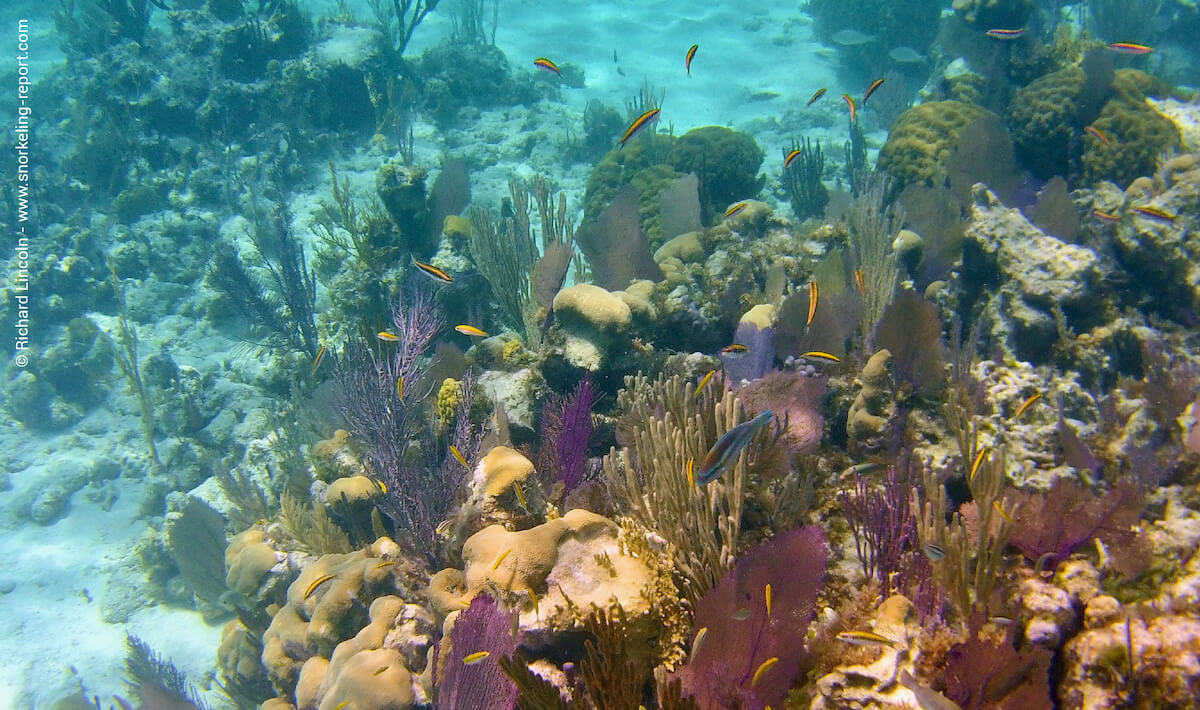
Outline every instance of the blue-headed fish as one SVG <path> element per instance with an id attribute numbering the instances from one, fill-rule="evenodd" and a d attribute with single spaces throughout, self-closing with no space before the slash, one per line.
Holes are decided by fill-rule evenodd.
<path id="1" fill-rule="evenodd" d="M 735 462 L 741 451 L 747 447 L 753 438 L 774 416 L 770 410 L 766 410 L 755 417 L 732 428 L 719 438 L 706 455 L 700 468 L 696 473 L 697 480 L 701 485 L 709 483 L 722 475 L 727 468 Z"/>

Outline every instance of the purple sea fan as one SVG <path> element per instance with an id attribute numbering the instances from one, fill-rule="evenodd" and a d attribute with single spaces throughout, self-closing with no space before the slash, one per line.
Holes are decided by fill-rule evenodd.
<path id="1" fill-rule="evenodd" d="M 570 395 L 553 398 L 543 409 L 541 435 L 541 449 L 538 458 L 538 469 L 553 474 L 554 479 L 563 483 L 564 495 L 576 488 L 583 482 L 586 470 L 588 444 L 593 430 L 592 411 L 596 397 L 590 378 L 585 376 Z"/>
<path id="2" fill-rule="evenodd" d="M 782 439 L 789 452 L 793 454 L 813 453 L 819 445 L 824 431 L 824 419 L 821 413 L 821 401 L 826 391 L 827 377 L 811 377 L 795 372 L 773 372 L 739 389 L 737 395 L 749 413 L 756 414 L 762 411 L 769 410 L 775 413 L 779 421 L 788 423 Z"/>
<path id="3" fill-rule="evenodd" d="M 807 526 L 782 533 L 746 552 L 728 574 L 696 604 L 695 629 L 705 629 L 699 648 L 693 648 L 693 660 L 678 671 L 686 694 L 692 695 L 702 710 L 714 710 L 736 707 L 751 710 L 762 710 L 768 705 L 781 707 L 802 661 L 809 655 L 804 642 L 807 627 L 815 616 L 817 597 L 823 586 L 827 556 L 825 536 L 818 526 Z"/>
<path id="4" fill-rule="evenodd" d="M 515 613 L 502 611 L 491 597 L 480 595 L 474 598 L 468 608 L 461 612 L 451 631 L 451 647 L 448 654 L 441 643 L 436 650 L 438 687 L 437 692 L 437 707 L 443 710 L 514 710 L 519 689 L 498 664 L 499 659 L 515 654 L 518 643 L 512 633 L 515 623 Z M 468 665 L 464 659 L 481 651 L 489 654 L 481 660 Z"/>
<path id="5" fill-rule="evenodd" d="M 1074 551 L 1095 538 L 1099 538 L 1111 547 L 1122 548 L 1133 544 L 1137 536 L 1130 528 L 1138 521 L 1143 505 L 1142 497 L 1134 483 L 1128 479 L 1121 479 L 1102 497 L 1077 483 L 1059 476 L 1046 494 L 1019 491 L 1007 494 L 1009 507 L 1017 506 L 1009 542 L 1031 561 L 1038 561 L 1044 569 L 1052 570 Z"/>

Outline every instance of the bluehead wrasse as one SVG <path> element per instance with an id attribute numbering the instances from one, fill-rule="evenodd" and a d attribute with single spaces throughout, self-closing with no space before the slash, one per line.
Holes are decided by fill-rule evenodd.
<path id="1" fill-rule="evenodd" d="M 455 445 L 451 444 L 449 447 L 449 449 L 454 458 L 460 462 L 465 468 L 470 468 L 468 463 L 462 454 Z"/>
<path id="2" fill-rule="evenodd" d="M 988 621 L 1001 626 L 1010 626 L 1016 623 L 1015 620 L 1009 617 L 1000 615 L 989 616 Z"/>
<path id="3" fill-rule="evenodd" d="M 459 333 L 464 335 L 480 337 L 488 337 L 488 333 L 476 327 L 470 325 L 463 324 L 455 326 L 454 330 Z"/>
<path id="4" fill-rule="evenodd" d="M 854 273 L 854 277 L 857 289 L 861 297 L 865 297 L 866 294 L 865 279 L 862 269 L 856 269 Z"/>
<path id="5" fill-rule="evenodd" d="M 993 500 L 993 506 L 998 514 L 1007 522 L 1011 525 L 1013 522 L 1010 516 L 1006 513 L 998 500 Z"/>
<path id="6" fill-rule="evenodd" d="M 849 111 L 850 121 L 853 125 L 856 121 L 857 108 L 854 99 L 847 94 L 842 94 L 842 98 L 848 107 Z"/>
<path id="7" fill-rule="evenodd" d="M 1099 140 L 1106 146 L 1110 146 L 1111 144 L 1107 136 L 1098 129 L 1090 125 L 1084 127 L 1084 132 L 1089 134 L 1095 137 Z"/>
<path id="8" fill-rule="evenodd" d="M 835 363 L 841 363 L 840 358 L 830 353 L 822 351 L 807 351 L 800 356 L 803 358 L 809 358 L 823 360 Z"/>
<path id="9" fill-rule="evenodd" d="M 1171 222 L 1175 222 L 1177 217 L 1166 212 L 1158 208 L 1150 206 L 1136 206 L 1131 208 L 1131 210 L 1145 216 Z"/>
<path id="10" fill-rule="evenodd" d="M 333 710 L 342 710 L 348 706 L 351 701 L 349 700 L 344 700 L 334 706 Z"/>
<path id="11" fill-rule="evenodd" d="M 878 78 L 871 83 L 865 93 L 861 102 L 864 106 L 872 94 L 879 89 L 881 85 L 885 82 L 885 78 Z"/>
<path id="12" fill-rule="evenodd" d="M 809 285 L 809 294 L 808 311 L 806 327 L 811 326 L 815 316 L 819 299 L 819 288 L 816 281 L 811 281 Z"/>
<path id="13" fill-rule="evenodd" d="M 897 645 L 894 640 L 877 633 L 868 631 L 845 631 L 837 634 L 837 639 L 852 645 L 860 646 L 877 645 L 890 647 L 894 647 Z"/>
<path id="14" fill-rule="evenodd" d="M 636 134 L 649 125 L 656 121 L 662 111 L 658 107 L 647 111 L 634 120 L 625 132 L 619 142 L 622 146 Z"/>
<path id="15" fill-rule="evenodd" d="M 694 663 L 708 631 L 707 627 L 701 627 L 696 633 L 689 656 L 689 663 Z"/>
<path id="16" fill-rule="evenodd" d="M 1035 574 L 1040 573 L 1058 553 L 1054 552 L 1047 552 L 1039 557 L 1035 564 L 1034 570 Z M 1095 538 L 1097 545 L 1097 550 L 1100 551 L 1102 550 L 1101 544 L 1099 538 Z M 1103 564 L 1099 567 L 1103 568 Z"/>
<path id="17" fill-rule="evenodd" d="M 694 457 L 689 457 L 686 464 L 686 474 L 689 484 L 689 486 L 694 488 L 696 484 L 694 472 Z"/>
<path id="18" fill-rule="evenodd" d="M 555 63 L 549 59 L 544 57 L 539 57 L 532 62 L 535 66 L 553 73 L 561 77 L 562 73 Z"/>
<path id="19" fill-rule="evenodd" d="M 385 665 L 375 670 L 372 675 L 377 676 L 381 674 L 386 671 L 390 667 Z"/>
<path id="20" fill-rule="evenodd" d="M 513 481 L 514 492 L 518 501 L 522 507 L 527 510 L 528 508 L 527 502 L 522 487 L 518 481 Z"/>
<path id="21" fill-rule="evenodd" d="M 1093 216 L 1101 221 L 1109 224 L 1118 222 L 1120 218 L 1118 215 L 1112 214 L 1096 208 L 1092 212 Z"/>
<path id="22" fill-rule="evenodd" d="M 1023 401 L 1014 414 L 1012 418 L 1015 419 L 1020 417 L 1025 411 L 1042 398 L 1042 392 L 1035 392 L 1035 393 Z"/>
<path id="23" fill-rule="evenodd" d="M 740 354 L 745 353 L 749 350 L 746 345 L 738 343 L 733 343 L 721 349 L 721 354 Z"/>
<path id="24" fill-rule="evenodd" d="M 746 607 L 739 607 L 731 616 L 732 619 L 736 621 L 745 621 L 750 617 L 751 613 L 750 609 Z"/>
<path id="25" fill-rule="evenodd" d="M 444 283 L 453 283 L 453 277 L 443 270 L 430 264 L 418 261 L 414 258 L 412 262 L 419 270 L 434 280 Z"/>
<path id="26" fill-rule="evenodd" d="M 308 585 L 303 595 L 302 599 L 308 599 L 315 591 L 319 586 L 335 577 L 333 574 L 327 574 L 319 577 Z"/>
<path id="27" fill-rule="evenodd" d="M 490 656 L 490 652 L 486 651 L 478 651 L 464 656 L 463 661 L 464 665 L 473 665 L 482 661 Z"/>
<path id="28" fill-rule="evenodd" d="M 856 464 L 849 467 L 842 472 L 839 477 L 842 480 L 847 480 L 854 475 L 866 475 L 883 469 L 884 465 L 877 462 L 867 462 Z"/>
<path id="29" fill-rule="evenodd" d="M 1143 55 L 1148 54 L 1154 51 L 1152 47 L 1140 44 L 1124 42 L 1118 42 L 1107 45 L 1107 49 L 1120 54 L 1131 55 Z"/>
<path id="30" fill-rule="evenodd" d="M 784 160 L 784 169 L 788 168 L 790 165 L 802 152 L 800 149 L 794 149 L 787 154 Z"/>
<path id="31" fill-rule="evenodd" d="M 323 344 L 320 347 L 313 361 L 312 368 L 312 374 L 316 372 L 323 360 L 327 351 L 327 346 Z"/>
<path id="32" fill-rule="evenodd" d="M 704 485 L 719 477 L 729 466 L 734 464 L 742 450 L 748 446 L 753 438 L 774 416 L 770 410 L 765 410 L 750 421 L 744 422 L 730 429 L 721 436 L 706 455 L 696 476 L 698 483 Z"/>
<path id="33" fill-rule="evenodd" d="M 754 687 L 764 674 L 779 661 L 778 657 L 770 657 L 759 666 L 753 675 L 751 681 L 751 687 Z"/>
<path id="34" fill-rule="evenodd" d="M 921 548 L 926 557 L 932 561 L 939 561 L 945 557 L 946 553 L 945 549 L 933 542 L 926 542 Z"/>
<path id="35" fill-rule="evenodd" d="M 697 396 L 714 376 L 716 372 L 715 368 L 714 370 L 709 371 L 699 382 L 696 387 L 696 390 Z"/>
<path id="36" fill-rule="evenodd" d="M 404 391 L 404 377 L 398 375 L 396 383 L 396 394 L 398 399 L 403 399 Z"/>
<path id="37" fill-rule="evenodd" d="M 394 566 L 396 562 L 388 560 L 375 565 L 375 569 L 381 569 L 388 566 Z"/>
<path id="38" fill-rule="evenodd" d="M 806 106 L 810 106 L 821 98 L 827 92 L 827 88 L 820 88 L 811 96 L 806 105 Z"/>
<path id="39" fill-rule="evenodd" d="M 386 495 L 388 491 L 386 484 L 381 480 L 373 480 L 373 481 L 379 489 L 381 493 Z"/>
<path id="40" fill-rule="evenodd" d="M 983 33 L 987 36 L 995 39 L 1010 40 L 1016 39 L 1024 35 L 1026 29 L 1022 28 L 1017 29 L 990 29 Z"/>
<path id="41" fill-rule="evenodd" d="M 748 206 L 748 201 L 740 201 L 730 206 L 725 210 L 724 215 L 726 218 L 731 217 L 743 210 Z"/>
<path id="42" fill-rule="evenodd" d="M 978 470 L 989 452 L 989 447 L 984 446 L 980 449 L 972 463 L 969 473 L 968 481 L 973 482 Z"/>
<path id="43" fill-rule="evenodd" d="M 376 337 L 380 340 L 391 342 L 400 342 L 400 337 L 392 333 L 385 331 L 381 331 L 376 334 Z"/>
<path id="44" fill-rule="evenodd" d="M 919 684 L 908 670 L 903 670 L 899 675 L 899 683 L 912 692 L 921 710 L 962 710 L 959 705 L 936 690 Z"/>
<path id="45" fill-rule="evenodd" d="M 766 583 L 764 590 L 764 594 L 767 618 L 770 618 L 772 611 L 772 588 L 770 583 Z"/>
<path id="46" fill-rule="evenodd" d="M 500 565 L 512 551 L 512 548 L 507 549 L 499 555 L 493 564 L 492 571 L 497 570 Z"/>
<path id="47" fill-rule="evenodd" d="M 687 51 L 685 58 L 685 70 L 690 78 L 690 67 L 698 49 L 698 44 L 693 44 Z"/>

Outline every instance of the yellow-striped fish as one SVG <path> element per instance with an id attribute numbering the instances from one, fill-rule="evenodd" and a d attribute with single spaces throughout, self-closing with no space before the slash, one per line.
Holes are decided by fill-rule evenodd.
<path id="1" fill-rule="evenodd" d="M 388 491 L 386 484 L 381 480 L 374 480 L 374 482 L 380 490 L 380 492 L 386 495 Z"/>
<path id="2" fill-rule="evenodd" d="M 689 656 L 689 663 L 694 663 L 708 631 L 707 627 L 702 627 L 697 630 Z"/>
<path id="3" fill-rule="evenodd" d="M 865 93 L 862 100 L 862 105 L 865 105 L 872 94 L 885 82 L 885 78 L 878 78 L 871 83 Z"/>
<path id="4" fill-rule="evenodd" d="M 1013 522 L 1010 516 L 1006 513 L 998 500 L 993 500 L 993 506 L 997 512 L 1007 523 L 1012 524 Z"/>
<path id="5" fill-rule="evenodd" d="M 455 326 L 454 330 L 459 333 L 464 335 L 480 337 L 488 337 L 488 333 L 474 326 L 463 324 Z"/>
<path id="6" fill-rule="evenodd" d="M 323 360 L 325 356 L 327 349 L 326 345 L 322 344 L 320 347 L 313 361 L 312 368 L 312 373 L 315 374 Z"/>
<path id="7" fill-rule="evenodd" d="M 396 394 L 399 399 L 403 399 L 404 393 L 404 377 L 398 375 L 396 385 Z"/>
<path id="8" fill-rule="evenodd" d="M 785 169 L 789 167 L 790 165 L 802 152 L 800 149 L 793 149 L 785 156 L 784 165 Z"/>
<path id="9" fill-rule="evenodd" d="M 660 108 L 654 108 L 645 112 L 633 121 L 619 141 L 619 145 L 623 146 L 626 142 L 643 129 L 650 125 L 657 120 L 661 112 Z"/>
<path id="10" fill-rule="evenodd" d="M 315 591 L 319 586 L 335 577 L 333 574 L 327 574 L 319 577 L 308 585 L 303 595 L 303 599 L 308 599 Z"/>
<path id="11" fill-rule="evenodd" d="M 748 352 L 748 348 L 746 345 L 738 343 L 733 343 L 721 349 L 721 354 L 732 355 L 742 354 Z"/>
<path id="12" fill-rule="evenodd" d="M 455 445 L 452 444 L 448 447 L 451 453 L 465 468 L 470 468 L 468 463 L 462 454 Z"/>
<path id="13" fill-rule="evenodd" d="M 694 457 L 689 457 L 686 464 L 686 474 L 689 484 L 689 486 L 694 488 L 696 485 L 694 473 Z"/>
<path id="14" fill-rule="evenodd" d="M 418 261 L 414 258 L 412 262 L 420 271 L 436 281 L 444 283 L 453 283 L 453 277 L 443 270 L 430 264 Z"/>
<path id="15" fill-rule="evenodd" d="M 500 565 L 508 555 L 513 551 L 509 548 L 502 552 L 495 561 L 492 567 L 492 571 L 497 570 Z"/>
<path id="16" fill-rule="evenodd" d="M 698 49 L 698 44 L 693 44 L 687 51 L 685 58 L 685 70 L 690 78 L 690 67 Z"/>
<path id="17" fill-rule="evenodd" d="M 740 201 L 727 208 L 724 214 L 726 218 L 733 216 L 744 209 L 748 206 L 748 202 L 744 201 Z"/>
<path id="18" fill-rule="evenodd" d="M 522 508 L 528 509 L 527 501 L 522 488 L 518 481 L 514 481 L 513 484 L 515 494 Z"/>
<path id="19" fill-rule="evenodd" d="M 534 59 L 533 64 L 537 67 L 553 73 L 561 77 L 562 73 L 556 64 L 550 59 L 543 57 Z"/>
<path id="20" fill-rule="evenodd" d="M 848 107 L 849 111 L 850 121 L 851 125 L 856 122 L 856 116 L 857 108 L 854 99 L 847 94 L 842 94 L 842 98 Z"/>
<path id="21" fill-rule="evenodd" d="M 751 682 L 751 687 L 754 687 L 763 675 L 779 661 L 778 657 L 770 657 L 759 666 L 753 675 Z"/>
<path id="22" fill-rule="evenodd" d="M 827 88 L 820 88 L 811 96 L 806 105 L 806 106 L 810 106 L 824 96 L 827 91 Z"/>
<path id="23" fill-rule="evenodd" d="M 375 569 L 382 569 L 382 568 L 395 565 L 395 561 L 385 561 L 380 563 L 375 566 Z"/>
<path id="24" fill-rule="evenodd" d="M 800 356 L 803 358 L 809 358 L 823 360 L 835 363 L 841 363 L 840 358 L 830 353 L 822 351 L 807 351 Z"/>
<path id="25" fill-rule="evenodd" d="M 969 482 L 973 482 L 978 470 L 989 452 L 989 447 L 984 447 L 979 450 L 972 464 L 969 473 Z"/>
<path id="26" fill-rule="evenodd" d="M 716 370 L 715 369 L 710 371 L 705 375 L 704 375 L 697 385 L 696 390 L 698 395 L 708 383 L 712 379 L 715 374 Z"/>
<path id="27" fill-rule="evenodd" d="M 377 338 L 384 341 L 391 342 L 398 342 L 401 340 L 400 337 L 392 333 L 385 331 L 381 331 L 377 333 Z"/>
<path id="28" fill-rule="evenodd" d="M 386 666 L 382 666 L 374 671 L 372 675 L 377 676 L 381 674 L 387 670 L 389 666 L 384 665 Z"/>
<path id="29" fill-rule="evenodd" d="M 466 655 L 463 659 L 464 665 L 473 665 L 482 661 L 490 656 L 490 652 L 486 651 L 479 651 Z"/>
<path id="30" fill-rule="evenodd" d="M 1036 391 L 1035 393 L 1023 401 L 1014 414 L 1013 419 L 1019 418 L 1025 411 L 1042 398 L 1042 393 Z"/>
<path id="31" fill-rule="evenodd" d="M 809 296 L 808 313 L 806 327 L 810 326 L 814 319 L 816 314 L 819 297 L 819 288 L 816 281 L 811 281 L 809 285 Z"/>
<path id="32" fill-rule="evenodd" d="M 836 638 L 852 645 L 862 646 L 871 645 L 879 645 L 893 647 L 897 644 L 894 640 L 874 632 L 864 631 L 846 631 L 837 634 Z"/>
<path id="33" fill-rule="evenodd" d="M 351 701 L 349 700 L 344 700 L 334 706 L 333 710 L 342 710 L 348 706 Z"/>
<path id="34" fill-rule="evenodd" d="M 854 275 L 856 286 L 859 293 L 860 297 L 865 297 L 866 294 L 865 279 L 862 269 L 855 269 Z"/>
<path id="35" fill-rule="evenodd" d="M 772 611 L 772 588 L 770 583 L 766 583 L 764 591 L 766 612 L 768 619 L 771 615 Z"/>

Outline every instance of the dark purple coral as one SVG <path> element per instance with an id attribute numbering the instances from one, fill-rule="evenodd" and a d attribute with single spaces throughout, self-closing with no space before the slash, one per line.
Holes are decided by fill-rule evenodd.
<path id="1" fill-rule="evenodd" d="M 781 439 L 791 454 L 812 453 L 818 448 L 824 432 L 824 419 L 821 413 L 821 402 L 826 392 L 827 378 L 822 376 L 809 376 L 796 372 L 785 372 L 780 371 L 768 374 L 738 390 L 737 395 L 750 415 L 768 410 L 772 411 L 780 422 L 787 422 Z"/>
<path id="2" fill-rule="evenodd" d="M 1049 685 L 1049 669 L 1053 654 L 1050 650 L 1038 647 L 1019 649 L 1013 645 L 1013 631 L 1009 631 L 1009 638 L 1000 641 L 980 639 L 977 631 L 980 620 L 972 620 L 970 639 L 950 648 L 944 670 L 939 679 L 945 682 L 944 694 L 965 710 L 1048 710 L 1054 706 Z"/>
<path id="3" fill-rule="evenodd" d="M 1108 545 L 1119 548 L 1129 547 L 1137 536 L 1130 529 L 1138 521 L 1143 505 L 1143 499 L 1135 483 L 1127 479 L 1119 480 L 1103 497 L 1074 481 L 1059 477 L 1047 493 L 1018 491 L 1007 494 L 1008 506 L 1016 506 L 1009 542 L 1031 561 L 1038 561 L 1043 568 L 1052 570 L 1074 551 L 1095 538 L 1099 538 Z"/>
<path id="4" fill-rule="evenodd" d="M 451 648 L 446 654 L 441 643 L 436 650 L 437 672 L 440 682 L 437 688 L 437 707 L 446 710 L 514 710 L 519 689 L 497 662 L 516 653 L 518 642 L 511 632 L 515 625 L 515 613 L 502 611 L 491 597 L 480 595 L 474 598 L 469 607 L 460 614 L 451 631 Z M 486 651 L 489 655 L 480 661 L 468 665 L 463 661 L 468 655 Z"/>
<path id="5" fill-rule="evenodd" d="M 823 586 L 827 556 L 825 536 L 818 526 L 807 526 L 782 533 L 754 547 L 738 559 L 736 566 L 696 604 L 695 629 L 706 629 L 702 643 L 691 662 L 678 671 L 685 693 L 694 697 L 701 709 L 730 708 L 761 710 L 768 705 L 781 707 L 802 662 L 808 657 L 804 634 L 816 613 L 816 600 Z M 766 586 L 770 585 L 772 605 L 768 614 Z M 768 663 L 755 683 L 754 675 Z"/>
<path id="6" fill-rule="evenodd" d="M 880 486 L 867 476 L 855 473 L 854 487 L 839 494 L 839 500 L 854 537 L 857 553 L 865 575 L 880 582 L 888 593 L 906 591 L 894 588 L 906 548 L 916 548 L 917 533 L 915 521 L 909 503 L 909 493 L 913 485 L 913 478 L 910 467 L 903 461 L 900 466 L 888 466 Z"/>
<path id="7" fill-rule="evenodd" d="M 541 433 L 541 448 L 537 458 L 539 470 L 562 483 L 564 495 L 571 492 L 584 482 L 587 469 L 587 454 L 589 441 L 593 430 L 592 409 L 597 397 L 589 376 L 585 376 L 568 396 L 555 396 L 543 406 Z"/>

